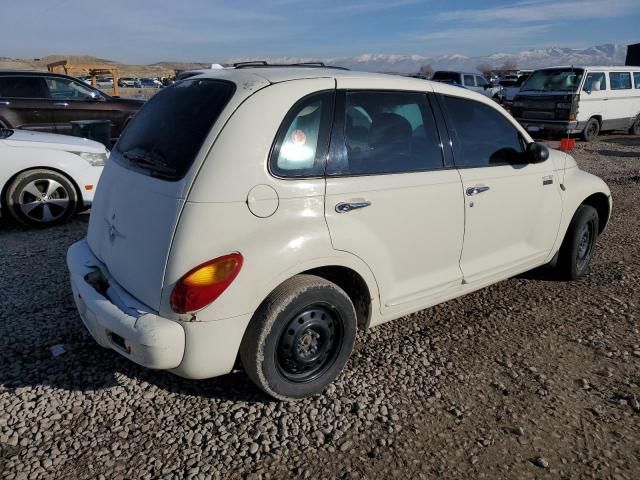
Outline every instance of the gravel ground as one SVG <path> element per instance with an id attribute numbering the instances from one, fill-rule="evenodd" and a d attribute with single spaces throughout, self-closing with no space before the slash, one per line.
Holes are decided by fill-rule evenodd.
<path id="1" fill-rule="evenodd" d="M 0 478 L 35 478 L 433 478 L 640 478 L 640 339 L 638 321 L 640 313 L 640 139 L 620 135 L 589 144 L 578 143 L 575 155 L 582 168 L 606 178 L 614 194 L 614 214 L 609 227 L 600 239 L 591 274 L 580 282 L 557 282 L 539 273 L 522 276 L 363 333 L 343 374 L 322 396 L 294 403 L 277 403 L 265 397 L 240 373 L 205 381 L 186 381 L 166 373 L 145 370 L 96 345 L 82 327 L 70 294 L 64 260 L 67 247 L 85 234 L 88 216 L 83 214 L 69 224 L 44 231 L 28 231 L 0 222 Z M 50 347 L 62 344 L 67 352 L 53 357 Z"/>

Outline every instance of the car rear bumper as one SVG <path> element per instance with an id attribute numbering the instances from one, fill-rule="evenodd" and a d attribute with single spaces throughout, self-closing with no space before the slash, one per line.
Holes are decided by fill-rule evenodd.
<path id="1" fill-rule="evenodd" d="M 177 375 L 192 379 L 210 378 L 231 372 L 235 364 L 239 348 L 246 328 L 251 318 L 251 314 L 208 322 L 180 321 L 164 318 L 134 298 L 111 278 L 105 266 L 95 256 L 85 239 L 72 245 L 67 252 L 67 261 L 75 303 L 83 323 L 97 343 L 104 347 L 112 349 L 132 361 L 147 368 L 168 370 Z M 99 292 L 86 277 L 93 273 L 105 281 Z"/>
<path id="2" fill-rule="evenodd" d="M 573 121 L 544 121 L 519 118 L 515 118 L 529 133 L 534 134 L 538 133 L 543 134 L 577 134 L 582 132 L 585 126 L 583 122 Z"/>
<path id="3" fill-rule="evenodd" d="M 180 366 L 185 350 L 185 331 L 179 323 L 161 317 L 136 300 L 114 282 L 91 251 L 87 242 L 83 240 L 71 246 L 67 254 L 67 264 L 69 269 L 74 299 L 79 313 L 86 327 L 98 344 L 114 350 L 134 362 L 146 367 L 156 369 L 172 369 Z M 99 292 L 87 281 L 87 275 L 100 271 L 108 286 L 105 291 Z"/>

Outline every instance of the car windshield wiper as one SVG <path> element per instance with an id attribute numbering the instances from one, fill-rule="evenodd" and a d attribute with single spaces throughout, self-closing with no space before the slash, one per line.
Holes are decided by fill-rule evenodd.
<path id="1" fill-rule="evenodd" d="M 122 154 L 125 159 L 139 167 L 153 172 L 165 175 L 173 175 L 177 173 L 177 169 L 168 164 L 161 155 L 153 152 L 141 149 L 134 149 L 127 151 Z"/>
<path id="2" fill-rule="evenodd" d="M 2 128 L 0 128 L 0 139 L 5 139 L 13 135 L 14 131 L 10 129 Z"/>

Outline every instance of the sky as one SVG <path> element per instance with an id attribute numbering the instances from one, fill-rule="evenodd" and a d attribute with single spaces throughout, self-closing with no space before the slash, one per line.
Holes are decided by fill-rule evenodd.
<path id="1" fill-rule="evenodd" d="M 160 61 L 221 61 L 232 58 L 257 58 L 287 56 L 314 58 L 348 57 L 365 53 L 437 55 L 455 53 L 476 57 L 497 52 L 514 53 L 523 50 L 553 46 L 580 48 L 608 43 L 640 43 L 640 0 L 528 0 L 517 2 L 494 0 L 473 1 L 431 0 L 122 0 L 89 1 L 85 0 L 0 0 L 0 56 L 15 58 L 34 58 L 54 54 L 85 54 L 131 63 L 152 63 Z"/>

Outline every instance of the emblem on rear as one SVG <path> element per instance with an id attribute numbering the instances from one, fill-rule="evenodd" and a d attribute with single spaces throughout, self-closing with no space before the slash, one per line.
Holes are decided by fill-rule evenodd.
<path id="1" fill-rule="evenodd" d="M 543 176 L 543 186 L 553 184 L 553 175 Z"/>
<path id="2" fill-rule="evenodd" d="M 109 238 L 112 242 L 117 237 L 125 238 L 123 237 L 125 237 L 117 228 L 115 224 L 116 215 L 114 213 L 111 218 L 111 220 L 105 218 L 105 221 L 107 225 L 107 229 Z"/>

